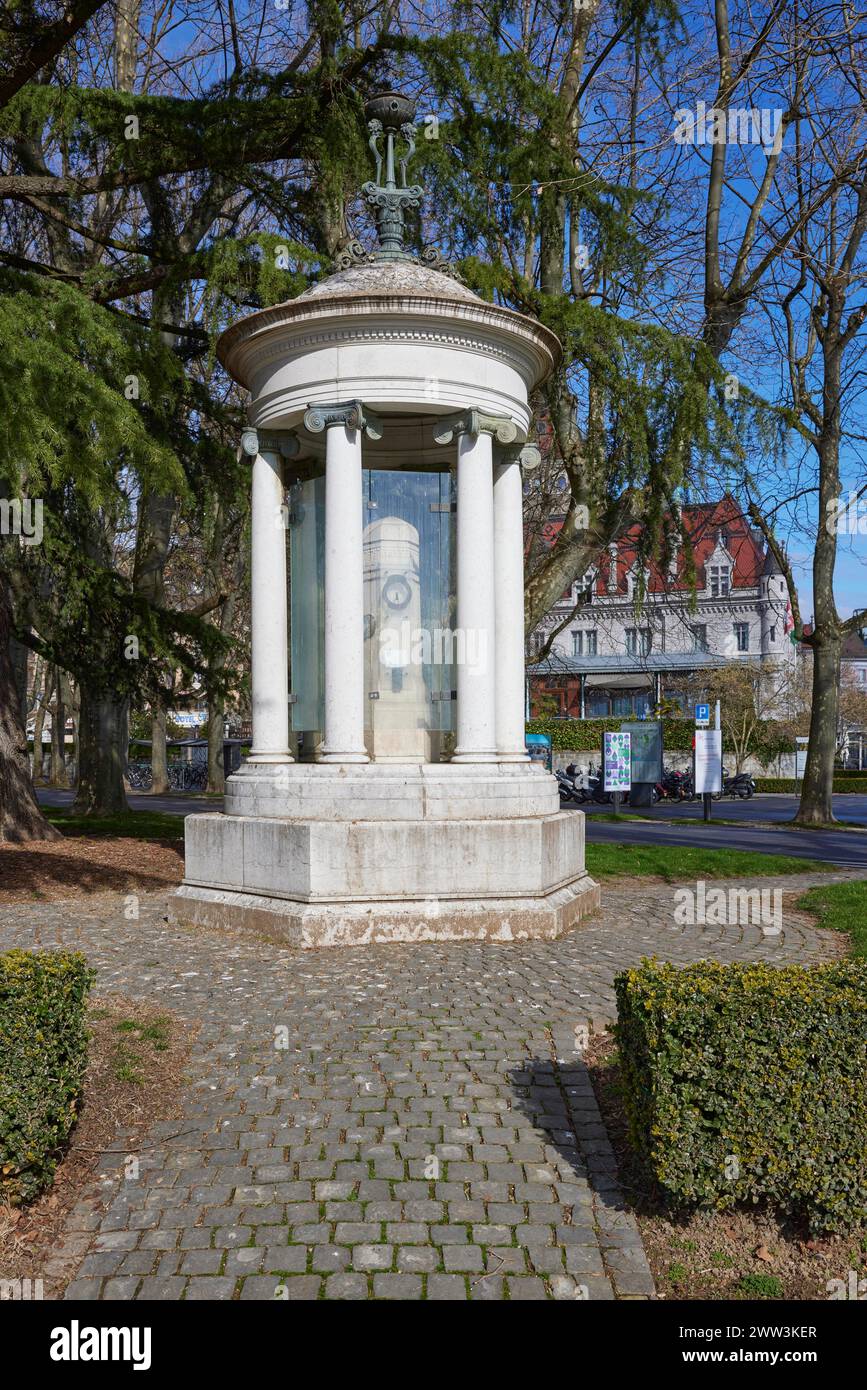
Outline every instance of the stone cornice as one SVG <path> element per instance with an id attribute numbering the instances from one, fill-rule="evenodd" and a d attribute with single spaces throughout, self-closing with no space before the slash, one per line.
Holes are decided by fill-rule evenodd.
<path id="1" fill-rule="evenodd" d="M 363 293 L 289 302 L 249 315 L 225 331 L 217 342 L 219 361 L 234 378 L 247 387 L 255 350 L 255 363 L 329 342 L 418 338 L 490 352 L 494 341 L 504 355 L 523 359 L 533 367 L 532 391 L 547 377 L 559 361 L 562 349 L 555 334 L 534 319 L 486 302 L 419 295 Z M 279 333 L 280 343 L 267 342 Z M 267 349 L 267 359 L 260 357 L 261 349 Z"/>

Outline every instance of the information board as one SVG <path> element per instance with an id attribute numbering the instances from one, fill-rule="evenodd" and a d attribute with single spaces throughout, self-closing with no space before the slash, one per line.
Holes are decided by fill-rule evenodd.
<path id="1" fill-rule="evenodd" d="M 645 783 L 654 784 L 661 779 L 663 768 L 663 726 L 661 721 L 626 721 L 621 724 L 621 732 L 631 734 L 631 774 L 633 783 Z"/>
<path id="2" fill-rule="evenodd" d="M 695 729 L 695 792 L 700 795 L 722 791 L 722 732 L 716 729 Z"/>
<path id="3" fill-rule="evenodd" d="M 609 792 L 628 792 L 632 782 L 631 752 L 631 735 L 627 732 L 604 732 L 603 739 L 604 791 Z"/>

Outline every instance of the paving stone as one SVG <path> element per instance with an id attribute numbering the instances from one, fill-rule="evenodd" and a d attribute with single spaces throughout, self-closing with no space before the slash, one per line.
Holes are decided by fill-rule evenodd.
<path id="1" fill-rule="evenodd" d="M 374 1275 L 374 1298 L 401 1300 L 411 1300 L 422 1299 L 422 1279 L 420 1275 L 407 1273 L 379 1273 Z"/>
<path id="2" fill-rule="evenodd" d="M 281 1286 L 281 1279 L 277 1276 L 249 1275 L 244 1281 L 240 1294 L 240 1301 L 275 1301 L 275 1291 Z"/>
<path id="3" fill-rule="evenodd" d="M 320 1245 L 313 1248 L 312 1259 L 312 1268 L 315 1272 L 328 1273 L 338 1272 L 346 1269 L 350 1263 L 351 1253 L 346 1247 L 332 1245 Z"/>
<path id="4" fill-rule="evenodd" d="M 328 1278 L 325 1285 L 325 1299 L 366 1301 L 368 1297 L 368 1281 L 366 1275 L 359 1273 L 338 1273 Z"/>
<path id="5" fill-rule="evenodd" d="M 286 1301 L 314 1301 L 318 1298 L 322 1282 L 319 1276 L 312 1276 L 296 1275 L 279 1280 L 275 1294 L 275 1298 Z"/>
<path id="6" fill-rule="evenodd" d="M 507 1282 L 508 1293 L 510 1301 L 545 1301 L 548 1296 L 545 1284 L 541 1278 L 530 1276 L 508 1276 Z"/>
<path id="7" fill-rule="evenodd" d="M 233 1277 L 216 1276 L 212 1277 L 195 1277 L 190 1279 L 185 1296 L 186 1301 L 223 1300 L 229 1300 L 233 1297 L 236 1281 Z"/>
<path id="8" fill-rule="evenodd" d="M 468 1298 L 466 1279 L 458 1274 L 441 1274 L 437 1273 L 428 1275 L 426 1293 L 428 1301 L 462 1301 Z"/>
<path id="9" fill-rule="evenodd" d="M 444 1246 L 442 1251 L 444 1268 L 449 1272 L 469 1272 L 482 1271 L 484 1267 L 483 1251 L 478 1246 Z"/>
<path id="10" fill-rule="evenodd" d="M 180 1277 L 147 1277 L 141 1280 L 136 1296 L 137 1300 L 152 1301 L 175 1301 L 180 1300 L 187 1286 L 187 1279 Z M 70 1291 L 74 1286 L 70 1285 L 65 1297 L 75 1297 Z"/>
<path id="11" fill-rule="evenodd" d="M 361 1271 L 381 1271 L 390 1270 L 394 1261 L 394 1247 L 389 1245 L 360 1244 L 353 1247 L 352 1252 L 353 1269 Z"/>
<path id="12" fill-rule="evenodd" d="M 397 1268 L 403 1272 L 412 1272 L 427 1273 L 437 1271 L 440 1261 L 440 1255 L 439 1251 L 429 1246 L 400 1246 L 397 1252 Z"/>

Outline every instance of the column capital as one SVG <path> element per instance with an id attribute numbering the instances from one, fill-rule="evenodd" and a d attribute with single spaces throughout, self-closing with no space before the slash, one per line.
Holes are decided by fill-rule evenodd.
<path id="1" fill-rule="evenodd" d="M 244 430 L 241 436 L 241 448 L 243 453 L 250 457 L 270 452 L 287 459 L 297 455 L 301 444 L 294 432 L 288 431 L 277 433 L 265 433 L 251 427 Z"/>
<path id="2" fill-rule="evenodd" d="M 456 435 L 466 434 L 477 436 L 483 432 L 492 434 L 499 444 L 507 445 L 517 441 L 519 432 L 518 427 L 509 417 L 496 416 L 482 412 L 474 408 L 469 409 L 439 418 L 434 426 L 433 431 L 435 441 L 440 444 L 449 444 Z"/>
<path id="3" fill-rule="evenodd" d="M 536 445 L 528 443 L 523 444 L 519 442 L 512 445 L 508 445 L 496 448 L 494 454 L 494 465 L 502 465 L 516 463 L 521 467 L 522 472 L 537 468 L 541 462 L 541 451 Z"/>
<path id="4" fill-rule="evenodd" d="M 369 439 L 378 440 L 382 438 L 383 428 L 379 419 L 373 414 L 358 399 L 345 402 L 309 405 L 304 417 L 304 424 L 308 431 L 315 433 L 321 432 L 331 426 L 342 425 L 351 429 L 362 429 Z"/>

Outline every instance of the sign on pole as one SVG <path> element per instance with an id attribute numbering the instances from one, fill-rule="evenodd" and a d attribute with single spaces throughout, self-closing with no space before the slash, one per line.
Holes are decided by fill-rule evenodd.
<path id="1" fill-rule="evenodd" d="M 695 722 L 698 727 L 707 727 L 710 723 L 710 708 L 708 703 L 704 703 L 695 705 Z"/>
<path id="2" fill-rule="evenodd" d="M 624 793 L 630 791 L 631 781 L 631 735 L 627 732 L 605 732 L 603 746 L 604 788 L 606 792 Z"/>
<path id="3" fill-rule="evenodd" d="M 722 791 L 722 732 L 718 729 L 705 729 L 697 728 L 695 735 L 695 791 L 699 796 Z"/>

